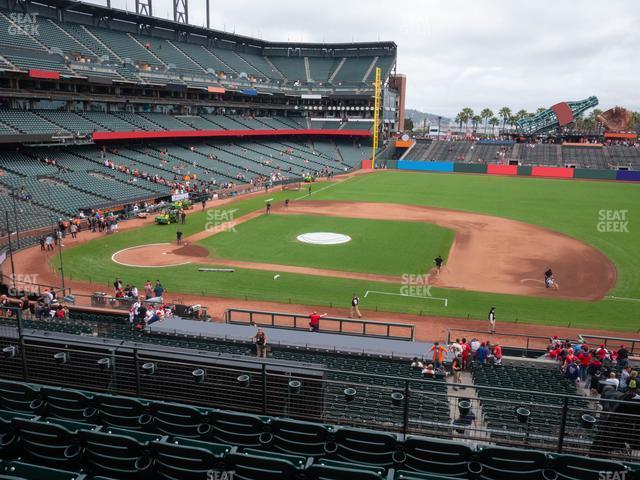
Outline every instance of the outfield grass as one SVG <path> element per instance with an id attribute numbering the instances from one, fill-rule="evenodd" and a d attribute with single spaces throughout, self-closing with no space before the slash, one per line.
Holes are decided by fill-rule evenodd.
<path id="1" fill-rule="evenodd" d="M 613 260 L 619 271 L 618 283 L 612 294 L 621 297 L 640 298 L 640 257 L 637 252 L 640 244 L 640 185 L 610 182 L 570 181 L 489 176 L 432 174 L 389 171 L 355 177 L 336 185 L 323 184 L 316 187 L 312 199 L 374 201 L 435 206 L 497 215 L 547 227 L 583 240 L 601 250 Z M 109 286 L 117 274 L 125 281 L 142 285 L 146 279 L 161 279 L 170 292 L 178 292 L 296 303 L 348 307 L 351 293 L 356 292 L 362 296 L 368 289 L 396 293 L 398 289 L 382 283 L 281 273 L 280 280 L 273 281 L 273 272 L 238 269 L 235 274 L 225 275 L 197 273 L 197 265 L 171 268 L 140 269 L 116 265 L 109 259 L 115 251 L 132 246 L 175 240 L 176 226 L 149 226 L 103 238 L 65 251 L 65 270 L 72 278 L 89 280 Z M 433 296 L 449 298 L 448 308 L 440 302 L 416 298 L 371 294 L 362 300 L 362 308 L 420 314 L 431 314 L 485 319 L 489 305 L 496 305 L 499 322 L 524 322 L 554 325 L 638 331 L 640 302 L 606 300 L 598 302 L 585 302 L 524 297 L 452 290 L 432 289 Z M 598 231 L 599 210 L 628 210 L 629 233 L 602 233 Z M 236 218 L 250 211 L 263 209 L 265 198 L 274 198 L 274 202 L 300 197 L 303 193 L 283 192 L 238 201 L 222 210 L 236 209 Z M 202 230 L 207 222 L 217 218 L 214 210 L 189 216 L 187 225 L 179 227 L 187 236 Z"/>
<path id="2" fill-rule="evenodd" d="M 416 274 L 426 273 L 433 265 L 433 258 L 441 253 L 446 260 L 453 238 L 453 231 L 430 224 L 416 222 L 384 221 L 301 215 L 264 215 L 239 225 L 230 231 L 223 232 L 198 242 L 209 249 L 213 257 L 258 262 L 300 266 L 326 269 L 389 275 Z M 299 235 L 310 232 L 334 232 L 349 235 L 352 241 L 338 245 L 313 245 L 300 242 L 295 238 Z M 398 249 L 399 244 L 404 248 Z"/>

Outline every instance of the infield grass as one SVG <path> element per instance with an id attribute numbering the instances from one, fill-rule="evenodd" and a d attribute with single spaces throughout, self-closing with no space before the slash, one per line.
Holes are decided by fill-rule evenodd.
<path id="1" fill-rule="evenodd" d="M 198 242 L 209 250 L 214 257 L 265 263 L 270 263 L 326 269 L 389 275 L 416 274 L 426 273 L 433 265 L 433 260 L 439 253 L 446 259 L 454 234 L 451 230 L 420 222 L 380 221 L 373 220 L 301 215 L 280 215 L 275 214 L 261 216 L 236 226 L 233 231 L 225 231 Z M 351 236 L 351 242 L 337 245 L 314 245 L 301 242 L 296 239 L 298 235 L 312 232 L 333 232 Z M 396 247 L 402 245 L 401 250 Z"/>

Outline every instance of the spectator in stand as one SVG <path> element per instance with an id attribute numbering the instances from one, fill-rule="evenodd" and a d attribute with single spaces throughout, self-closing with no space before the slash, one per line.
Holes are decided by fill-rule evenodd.
<path id="1" fill-rule="evenodd" d="M 455 341 L 450 345 L 449 350 L 453 355 L 455 357 L 461 356 L 462 354 L 462 347 L 459 339 L 455 339 Z"/>
<path id="2" fill-rule="evenodd" d="M 489 351 L 486 346 L 486 343 L 482 342 L 476 353 L 476 362 L 481 365 L 485 364 L 489 355 Z"/>
<path id="3" fill-rule="evenodd" d="M 456 390 L 458 389 L 457 385 L 462 383 L 461 379 L 462 363 L 461 357 L 455 356 L 452 362 L 453 382 L 454 384 L 453 389 Z"/>
<path id="4" fill-rule="evenodd" d="M 8 299 L 7 295 L 2 295 L 0 298 L 0 314 L 3 316 L 11 316 L 12 311 L 8 308 L 12 306 L 11 305 Z"/>
<path id="5" fill-rule="evenodd" d="M 494 364 L 497 365 L 501 365 L 503 356 L 502 349 L 502 348 L 497 342 L 493 348 L 493 352 Z"/>
<path id="6" fill-rule="evenodd" d="M 411 364 L 411 368 L 417 370 L 421 370 L 424 368 L 424 364 L 423 363 L 418 357 L 414 357 Z"/>
<path id="7" fill-rule="evenodd" d="M 580 375 L 581 381 L 585 382 L 587 379 L 588 370 L 591 362 L 591 354 L 588 349 L 587 345 L 583 345 L 580 352 L 578 353 L 577 357 L 580 363 Z"/>
<path id="8" fill-rule="evenodd" d="M 595 355 L 600 361 L 604 363 L 604 359 L 605 360 L 609 354 L 609 353 L 604 344 L 601 344 L 597 350 L 596 349 Z"/>
<path id="9" fill-rule="evenodd" d="M 592 355 L 590 365 L 589 365 L 587 381 L 585 387 L 585 388 L 589 389 L 596 390 L 598 383 L 602 376 L 602 369 L 603 365 L 601 361 L 597 357 Z"/>
<path id="10" fill-rule="evenodd" d="M 463 337 L 461 345 L 462 349 L 462 367 L 463 369 L 467 369 L 469 364 L 469 359 L 471 351 L 471 347 L 467 341 L 465 337 L 464 339 Z"/>
<path id="11" fill-rule="evenodd" d="M 433 364 L 428 364 L 422 371 L 423 376 L 427 378 L 434 378 L 435 376 L 435 370 Z"/>
<path id="12" fill-rule="evenodd" d="M 619 350 L 617 352 L 617 362 L 619 366 L 623 368 L 628 366 L 629 364 L 629 352 L 626 348 L 625 345 L 621 345 Z"/>
<path id="13" fill-rule="evenodd" d="M 471 340 L 470 348 L 471 346 L 471 358 L 474 363 L 477 359 L 477 353 L 481 346 L 481 342 L 477 339 L 475 338 Z"/>
<path id="14" fill-rule="evenodd" d="M 618 379 L 616 378 L 616 374 L 615 372 L 611 372 L 610 371 L 609 376 L 604 382 L 605 384 L 615 386 L 613 387 L 617 390 L 619 387 L 620 383 Z"/>
<path id="15" fill-rule="evenodd" d="M 325 313 L 321 315 L 320 315 L 315 311 L 308 315 L 310 320 L 309 323 L 309 327 L 311 332 L 319 332 L 319 327 L 320 319 L 328 315 Z"/>
<path id="16" fill-rule="evenodd" d="M 565 376 L 568 380 L 574 384 L 579 381 L 580 375 L 580 365 L 578 361 L 576 361 L 566 365 L 565 372 Z"/>
<path id="17" fill-rule="evenodd" d="M 263 329 L 259 328 L 254 338 L 254 342 L 256 346 L 256 353 L 258 357 L 263 358 L 267 358 L 267 338 L 265 333 Z"/>
<path id="18" fill-rule="evenodd" d="M 432 357 L 433 363 L 436 369 L 443 365 L 444 355 L 447 349 L 439 344 L 439 342 L 435 342 L 433 346 L 430 350 L 432 353 Z"/>
<path id="19" fill-rule="evenodd" d="M 621 372 L 620 377 L 619 390 L 625 392 L 628 388 L 629 382 L 631 375 L 631 367 L 627 365 L 628 366 L 625 366 Z"/>

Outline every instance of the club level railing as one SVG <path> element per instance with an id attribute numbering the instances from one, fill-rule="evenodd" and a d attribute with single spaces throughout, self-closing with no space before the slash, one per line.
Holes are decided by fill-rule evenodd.
<path id="1" fill-rule="evenodd" d="M 410 324 L 324 316 L 319 320 L 319 331 L 325 333 L 335 333 L 411 341 L 415 340 L 415 324 Z M 303 314 L 230 308 L 225 311 L 225 322 L 230 324 L 247 325 L 254 325 L 264 327 L 290 329 L 309 330 L 309 314 Z"/>
<path id="2" fill-rule="evenodd" d="M 321 365 L 216 353 L 103 338 L 94 338 L 39 331 L 24 331 L 17 311 L 14 326 L 0 326 L 0 345 L 4 359 L 0 364 L 0 374 L 2 378 L 156 399 L 160 399 L 266 415 L 276 415 L 334 424 L 507 446 L 539 449 L 547 451 L 605 456 L 630 461 L 640 460 L 640 403 L 481 385 L 459 385 L 455 387 L 443 381 L 393 376 L 350 370 L 331 370 Z M 498 367 L 478 367 L 490 371 Z"/>

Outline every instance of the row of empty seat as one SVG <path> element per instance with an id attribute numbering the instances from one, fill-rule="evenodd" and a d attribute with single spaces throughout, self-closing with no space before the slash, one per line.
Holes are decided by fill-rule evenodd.
<path id="1" fill-rule="evenodd" d="M 14 382 L 0 381 L 0 455 L 7 463 L 5 472 L 23 474 L 5 478 L 81 478 L 142 479 L 153 478 L 183 480 L 211 478 L 211 471 L 233 471 L 235 477 L 246 480 L 349 479 L 373 480 L 394 479 L 414 480 L 455 478 L 468 479 L 505 480 L 514 478 L 584 480 L 596 479 L 603 470 L 632 477 L 635 466 L 612 461 L 568 455 L 552 455 L 530 450 L 476 446 L 418 436 L 406 436 L 372 430 L 356 429 L 276 417 L 266 417 L 174 403 Z M 60 469 L 72 474 L 66 477 L 55 475 L 46 468 Z"/>
<path id="2" fill-rule="evenodd" d="M 145 35 L 90 25 L 56 21 L 41 15 L 28 22 L 18 20 L 13 11 L 0 11 L 0 52 L 8 69 L 39 69 L 58 72 L 67 75 L 82 75 L 108 78 L 119 81 L 150 82 L 161 80 L 205 87 L 231 80 L 250 83 L 296 86 L 360 86 L 371 88 L 376 68 L 380 68 L 385 79 L 395 63 L 395 50 L 381 47 L 373 52 L 335 49 L 332 55 L 324 49 L 315 51 L 307 50 L 304 55 L 291 56 L 288 52 L 245 48 L 237 49 L 197 42 L 193 36 L 188 41 Z"/>
<path id="3" fill-rule="evenodd" d="M 635 168 L 640 167 L 640 149 L 636 146 L 582 146 L 547 144 L 522 144 L 514 146 L 466 141 L 441 141 L 425 142 L 419 141 L 412 149 L 407 156 L 407 160 L 442 161 L 452 161 L 474 163 L 504 163 L 510 160 L 519 161 L 522 165 L 541 166 L 572 166 L 579 168 L 603 169 L 620 167 Z"/>

